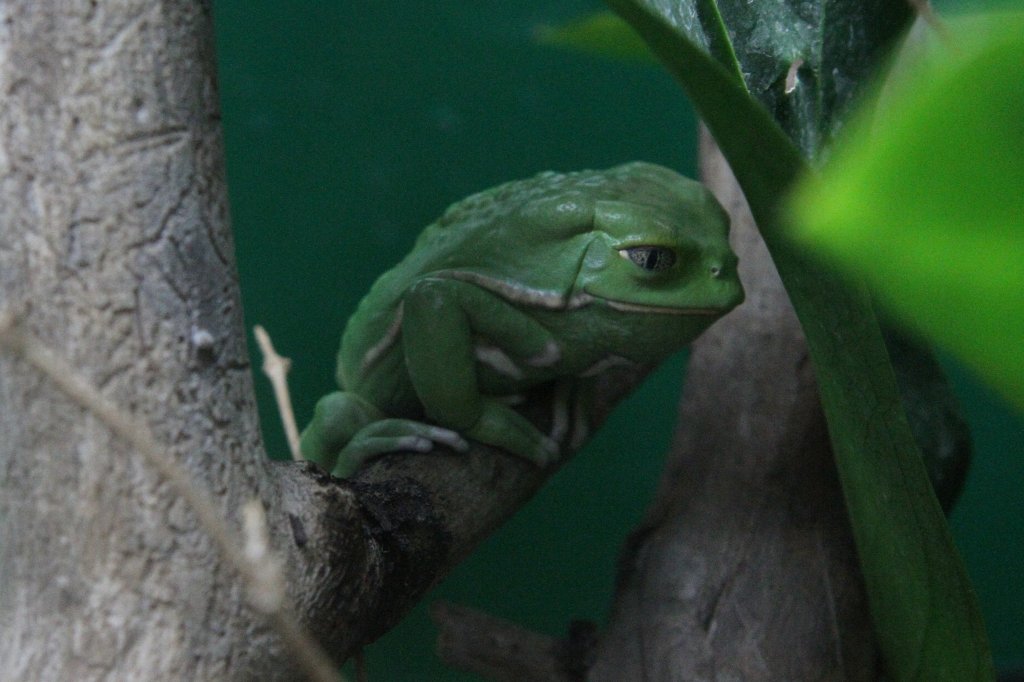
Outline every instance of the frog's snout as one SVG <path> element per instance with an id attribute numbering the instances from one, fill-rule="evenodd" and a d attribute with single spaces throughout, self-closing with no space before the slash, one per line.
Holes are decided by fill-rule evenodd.
<path id="1" fill-rule="evenodd" d="M 745 297 L 745 293 L 739 279 L 737 267 L 738 260 L 735 255 L 729 254 L 728 256 L 713 258 L 706 262 L 706 271 L 711 281 L 710 283 L 717 299 L 721 302 L 724 309 L 728 310 L 742 303 Z"/>
<path id="2" fill-rule="evenodd" d="M 730 292 L 727 296 L 727 308 L 731 309 L 741 304 L 745 299 L 745 292 L 738 277 L 733 277 L 729 284 Z"/>
<path id="3" fill-rule="evenodd" d="M 725 253 L 715 254 L 705 258 L 704 263 L 707 269 L 708 274 L 714 279 L 737 279 L 737 272 L 738 258 L 730 251 Z"/>

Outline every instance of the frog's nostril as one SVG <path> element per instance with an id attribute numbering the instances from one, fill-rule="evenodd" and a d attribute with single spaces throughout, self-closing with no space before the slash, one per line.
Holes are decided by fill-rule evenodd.
<path id="1" fill-rule="evenodd" d="M 710 268 L 710 273 L 713 278 L 719 278 L 722 273 L 722 267 L 718 264 L 713 264 Z"/>

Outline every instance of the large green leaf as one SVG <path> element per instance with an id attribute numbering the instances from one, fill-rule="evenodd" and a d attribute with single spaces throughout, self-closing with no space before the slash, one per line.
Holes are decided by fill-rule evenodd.
<path id="1" fill-rule="evenodd" d="M 818 179 L 805 183 L 797 204 L 801 228 L 797 234 L 850 271 L 865 278 L 880 301 L 977 370 L 1020 407 L 1024 408 L 1024 115 L 1024 14 L 958 21 L 950 25 L 951 47 L 929 53 L 932 58 L 909 68 L 886 92 L 884 116 L 863 115 Z"/>
<path id="2" fill-rule="evenodd" d="M 780 203 L 793 181 L 823 151 L 868 76 L 910 18 L 903 0 L 784 0 L 756 3 L 739 0 L 607 0 L 609 5 L 636 29 L 684 88 L 718 142 L 739 180 L 804 328 L 817 373 L 823 403 L 868 593 L 873 619 L 888 676 L 893 680 L 987 680 L 993 676 L 987 641 L 978 607 L 899 403 L 894 377 L 869 297 L 860 286 L 848 286 L 796 250 L 780 229 Z"/>

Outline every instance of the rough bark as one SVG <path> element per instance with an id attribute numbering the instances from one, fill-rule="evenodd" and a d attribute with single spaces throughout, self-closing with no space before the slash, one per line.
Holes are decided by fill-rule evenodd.
<path id="1" fill-rule="evenodd" d="M 694 343 L 689 363 L 676 438 L 656 499 L 642 527 L 632 537 L 623 556 L 613 614 L 588 680 L 875 680 L 876 654 L 864 593 L 818 399 L 814 377 L 800 327 L 731 172 L 706 133 L 701 144 L 703 178 L 733 217 L 733 239 L 748 300 Z"/>
<path id="2" fill-rule="evenodd" d="M 518 508 L 551 473 L 482 446 L 465 455 L 391 456 L 379 459 L 349 483 L 333 479 L 312 465 L 269 462 L 262 449 L 254 405 L 227 212 L 209 3 L 180 0 L 76 0 L 59 6 L 28 0 L 0 3 L 0 314 L 17 313 L 20 326 L 78 368 L 84 378 L 149 429 L 237 527 L 240 506 L 255 496 L 265 505 L 273 548 L 283 557 L 290 601 L 297 616 L 339 661 L 385 631 L 482 538 Z M 300 674 L 273 630 L 247 604 L 240 581 L 180 496 L 89 411 L 70 401 L 20 356 L 0 350 L 0 679 L 29 679 L 292 679 Z M 638 376 L 609 377 L 598 398 L 598 418 L 633 385 Z M 542 424 L 546 397 L 538 396 L 535 415 Z"/>
<path id="3" fill-rule="evenodd" d="M 26 328 L 73 365 L 104 394 L 149 426 L 171 455 L 211 489 L 228 518 L 244 499 L 265 493 L 261 463 L 249 455 L 260 450 L 226 208 L 208 4 L 130 1 L 62 3 L 60 7 L 29 1 L 0 4 L 0 89 L 4 102 L 0 131 L 0 310 L 18 312 Z M 0 601 L 0 658 L 4 680 L 223 678 L 244 654 L 242 631 L 254 647 L 265 646 L 269 635 L 244 605 L 238 585 L 189 511 L 167 486 L 118 439 L 20 360 L 0 354 L 0 571 L 4 586 Z"/>

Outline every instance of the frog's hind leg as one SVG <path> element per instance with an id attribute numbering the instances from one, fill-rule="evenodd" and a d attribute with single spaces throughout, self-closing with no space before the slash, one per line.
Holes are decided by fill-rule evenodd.
<path id="1" fill-rule="evenodd" d="M 304 458 L 315 462 L 328 471 L 333 471 L 338 461 L 339 455 L 356 434 L 369 424 L 385 418 L 384 414 L 372 404 L 353 393 L 337 391 L 329 394 L 320 399 L 316 405 L 313 418 L 301 435 L 300 449 Z"/>
<path id="2" fill-rule="evenodd" d="M 408 419 L 387 418 L 379 409 L 355 393 L 338 391 L 327 395 L 318 402 L 311 422 L 302 433 L 300 447 L 303 456 L 339 477 L 347 477 L 372 457 L 391 452 L 404 451 L 427 452 L 437 444 L 445 445 L 459 451 L 469 449 L 466 441 L 454 431 Z"/>
<path id="3" fill-rule="evenodd" d="M 473 284 L 453 279 L 422 278 L 405 293 L 402 329 L 403 347 L 409 378 L 428 418 L 473 440 L 495 446 L 542 466 L 547 465 L 558 458 L 559 444 L 541 432 L 526 418 L 494 397 L 482 394 L 477 380 L 480 361 L 513 380 L 527 367 L 551 367 L 559 361 L 562 352 L 550 332 L 527 314 L 496 294 Z M 478 354 L 477 337 L 487 339 L 501 354 L 495 357 L 487 347 L 483 358 Z"/>

